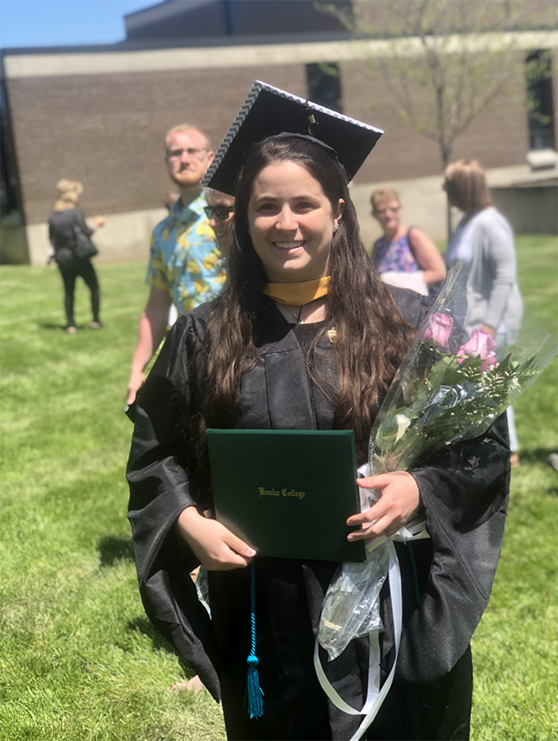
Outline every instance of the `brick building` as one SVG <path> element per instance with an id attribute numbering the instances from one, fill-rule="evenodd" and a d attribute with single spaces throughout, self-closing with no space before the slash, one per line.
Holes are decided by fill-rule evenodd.
<path id="1" fill-rule="evenodd" d="M 104 214 L 107 224 L 97 237 L 102 260 L 146 260 L 151 228 L 164 216 L 163 199 L 171 186 L 163 162 L 165 133 L 171 126 L 187 121 L 206 130 L 216 148 L 256 78 L 326 105 L 336 105 L 345 113 L 374 125 L 386 131 L 351 187 L 367 243 L 374 237 L 374 225 L 368 214 L 368 196 L 375 183 L 395 183 L 408 197 L 405 216 L 409 223 L 419 223 L 436 238 L 444 238 L 444 199 L 440 188 L 442 163 L 437 144 L 408 127 L 390 104 L 390 85 L 380 76 L 371 76 L 365 55 L 390 55 L 387 25 L 376 25 L 378 37 L 355 43 L 338 19 L 318 12 L 312 0 L 194 0 L 188 3 L 168 1 L 126 17 L 127 40 L 117 45 L 90 47 L 2 51 L 2 261 L 41 264 L 48 246 L 46 222 L 55 199 L 55 183 L 61 178 L 81 180 L 85 189 L 82 204 L 86 215 Z M 527 109 L 527 89 L 521 65 L 517 65 L 512 96 L 504 94 L 477 117 L 456 144 L 455 156 L 476 157 L 508 187 L 513 178 L 529 181 L 528 152 L 534 148 L 553 151 L 558 141 L 558 118 L 553 101 L 558 101 L 558 30 L 547 27 L 514 33 L 516 48 L 509 53 L 521 58 L 548 48 L 552 54 L 552 73 L 543 92 L 548 114 L 533 124 Z M 555 197 L 555 170 L 541 174 L 549 189 L 536 189 L 537 200 Z M 375 5 L 380 21 L 386 0 L 367 0 L 366 11 Z M 337 3 L 342 10 L 355 14 L 357 6 L 348 0 Z M 544 208 L 548 225 L 554 216 Z"/>

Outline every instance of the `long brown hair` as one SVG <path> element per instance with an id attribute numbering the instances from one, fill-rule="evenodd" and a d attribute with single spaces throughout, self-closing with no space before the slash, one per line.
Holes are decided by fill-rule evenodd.
<path id="1" fill-rule="evenodd" d="M 216 302 L 208 320 L 205 342 L 207 361 L 202 427 L 233 427 L 237 419 L 241 377 L 247 358 L 257 363 L 258 355 L 254 342 L 257 316 L 263 304 L 261 289 L 267 281 L 262 264 L 253 247 L 249 231 L 248 206 L 255 177 L 268 165 L 279 162 L 293 162 L 306 168 L 320 184 L 335 213 L 341 198 L 345 204 L 338 229 L 333 235 L 328 266 L 330 285 L 326 300 L 326 323 L 334 321 L 338 339 L 334 346 L 340 369 L 333 426 L 338 429 L 354 429 L 360 458 L 366 450 L 369 434 L 377 409 L 409 345 L 410 328 L 403 319 L 389 291 L 372 266 L 361 241 L 355 208 L 350 198 L 344 168 L 323 148 L 309 140 L 284 136 L 267 138 L 252 147 L 240 172 L 236 188 L 234 231 L 228 263 L 228 276 L 223 292 Z"/>

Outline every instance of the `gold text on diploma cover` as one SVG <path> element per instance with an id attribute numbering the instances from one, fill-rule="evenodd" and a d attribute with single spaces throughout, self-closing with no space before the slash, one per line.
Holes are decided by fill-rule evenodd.
<path id="1" fill-rule="evenodd" d="M 294 489 L 283 488 L 282 490 L 269 489 L 269 491 L 263 487 L 259 487 L 258 490 L 260 498 L 267 496 L 273 497 L 277 497 L 281 496 L 286 497 L 292 497 L 296 498 L 300 500 L 304 498 L 306 494 L 304 491 L 298 491 Z"/>

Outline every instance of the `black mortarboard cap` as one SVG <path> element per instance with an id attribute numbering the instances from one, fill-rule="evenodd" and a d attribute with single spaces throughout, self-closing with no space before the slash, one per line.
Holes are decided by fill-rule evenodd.
<path id="1" fill-rule="evenodd" d="M 271 86 L 263 82 L 256 81 L 232 125 L 217 151 L 214 159 L 202 180 L 202 184 L 233 195 L 235 182 L 246 155 L 252 144 L 271 136 L 283 133 L 293 133 L 312 136 L 332 148 L 343 165 L 350 181 L 363 163 L 383 132 L 378 129 Z"/>

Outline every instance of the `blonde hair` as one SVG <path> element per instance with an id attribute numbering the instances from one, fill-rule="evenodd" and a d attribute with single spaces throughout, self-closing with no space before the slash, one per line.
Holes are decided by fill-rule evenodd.
<path id="1" fill-rule="evenodd" d="M 387 187 L 383 187 L 385 188 L 380 188 L 373 191 L 370 198 L 371 204 L 374 210 L 377 210 L 380 205 L 385 202 L 395 200 L 399 205 L 400 202 L 398 194 L 394 189 Z"/>
<path id="2" fill-rule="evenodd" d="M 180 124 L 170 129 L 167 133 L 165 137 L 165 148 L 168 153 L 169 147 L 169 140 L 170 136 L 174 133 L 185 133 L 190 131 L 194 131 L 198 133 L 203 137 L 205 146 L 209 152 L 211 149 L 211 144 L 207 135 L 202 130 L 195 126 L 190 124 Z"/>
<path id="3" fill-rule="evenodd" d="M 449 164 L 444 173 L 445 180 L 444 186 L 451 204 L 468 214 L 480 211 L 492 205 L 490 194 L 484 171 L 478 161 L 462 159 Z"/>
<path id="4" fill-rule="evenodd" d="M 58 199 L 54 205 L 54 211 L 62 211 L 74 208 L 76 207 L 79 201 L 79 197 L 83 192 L 83 187 L 80 181 L 71 181 L 66 179 L 62 179 L 57 182 L 56 187 L 59 194 Z"/>

